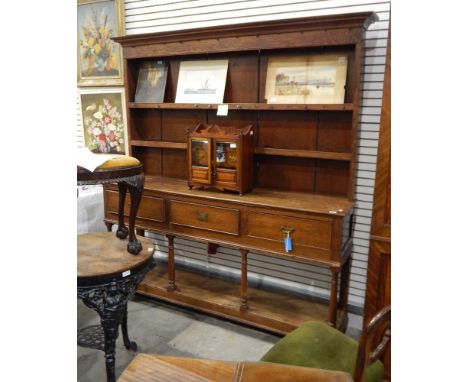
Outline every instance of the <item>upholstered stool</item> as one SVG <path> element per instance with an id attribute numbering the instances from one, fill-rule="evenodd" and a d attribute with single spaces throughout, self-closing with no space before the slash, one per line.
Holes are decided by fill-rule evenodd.
<path id="1" fill-rule="evenodd" d="M 119 191 L 118 228 L 116 234 L 117 238 L 124 239 L 128 236 L 129 240 L 127 247 L 128 252 L 136 255 L 141 251 L 142 247 L 136 238 L 135 231 L 135 219 L 143 191 L 144 179 L 143 167 L 139 160 L 133 157 L 125 155 L 121 155 L 103 163 L 92 171 L 90 171 L 77 165 L 77 181 L 78 185 L 102 184 L 117 183 Z M 127 228 L 124 221 L 124 213 L 125 199 L 127 190 L 129 191 L 131 200 L 129 222 L 129 227 Z"/>

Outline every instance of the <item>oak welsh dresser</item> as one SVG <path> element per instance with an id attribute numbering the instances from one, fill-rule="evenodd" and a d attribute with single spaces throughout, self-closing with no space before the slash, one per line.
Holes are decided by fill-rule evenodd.
<path id="1" fill-rule="evenodd" d="M 139 293 L 284 334 L 292 330 L 305 321 L 313 319 L 324 321 L 343 329 L 347 319 L 346 312 L 352 243 L 352 226 L 355 184 L 357 127 L 360 115 L 361 60 L 363 53 L 363 31 L 378 18 L 374 13 L 356 13 L 221 26 L 197 29 L 124 36 L 115 39 L 123 48 L 128 124 L 129 154 L 139 159 L 143 165 L 145 176 L 144 192 L 136 220 L 136 228 L 165 235 L 168 240 L 168 267 L 156 267 L 139 286 Z M 252 124 L 255 145 L 253 156 L 253 188 L 244 194 L 213 189 L 189 189 L 188 182 L 187 133 L 200 123 L 241 128 Z M 339 104 L 274 104 L 266 102 L 265 93 L 268 62 L 273 58 L 307 56 L 323 54 L 336 54 L 348 57 L 344 102 Z M 329 301 L 317 301 L 280 292 L 247 288 L 248 255 L 252 252 L 327 267 L 331 274 Z M 185 61 L 227 59 L 229 63 L 224 98 L 228 108 L 228 116 L 217 116 L 217 104 L 197 104 L 175 103 L 180 62 Z M 174 238 L 189 239 L 238 249 L 241 257 L 241 274 L 239 284 L 184 269 L 175 269 Z M 154 58 L 168 63 L 168 73 L 163 103 L 134 103 L 140 62 Z M 118 191 L 116 185 L 105 185 L 105 220 L 108 228 L 117 223 Z M 285 251 L 284 239 L 289 235 L 292 240 L 292 250 Z"/>

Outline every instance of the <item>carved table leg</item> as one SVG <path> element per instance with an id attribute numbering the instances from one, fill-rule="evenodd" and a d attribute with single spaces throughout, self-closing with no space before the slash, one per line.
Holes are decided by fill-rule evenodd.
<path id="1" fill-rule="evenodd" d="M 330 291 L 329 306 L 329 311 L 328 320 L 330 324 L 334 327 L 336 327 L 337 311 L 337 293 L 338 275 L 340 271 L 340 268 L 336 267 L 331 268 L 331 270 L 332 275 Z"/>
<path id="2" fill-rule="evenodd" d="M 107 232 L 111 232 L 112 230 L 113 223 L 111 223 L 105 222 L 106 227 L 107 231 Z"/>
<path id="3" fill-rule="evenodd" d="M 144 174 L 139 174 L 132 177 L 124 179 L 118 182 L 119 193 L 118 226 L 116 236 L 121 239 L 125 239 L 129 235 L 129 241 L 127 245 L 127 251 L 132 254 L 137 255 L 142 249 L 141 243 L 137 240 L 135 232 L 135 220 L 143 192 L 144 184 Z M 130 206 L 129 227 L 127 228 L 124 221 L 124 213 L 125 201 L 127 189 L 129 190 L 131 202 Z"/>
<path id="4" fill-rule="evenodd" d="M 104 332 L 105 346 L 105 358 L 107 378 L 108 382 L 115 382 L 115 345 L 116 339 L 118 335 L 118 328 L 123 316 L 123 312 L 122 308 L 117 310 L 106 310 L 102 313 L 101 318 L 101 324 L 103 328 Z"/>
<path id="5" fill-rule="evenodd" d="M 241 306 L 241 310 L 247 310 L 248 308 L 248 296 L 247 292 L 248 284 L 248 280 L 247 276 L 248 270 L 248 265 L 247 256 L 249 252 L 248 250 L 240 249 L 241 255 Z"/>
<path id="6" fill-rule="evenodd" d="M 174 244 L 174 236 L 172 235 L 166 235 L 166 236 L 168 240 L 168 281 L 169 283 L 167 289 L 170 293 L 176 290 L 175 277 L 175 265 Z"/>
<path id="7" fill-rule="evenodd" d="M 116 236 L 121 239 L 125 239 L 128 235 L 129 231 L 127 227 L 125 226 L 124 217 L 124 211 L 126 195 L 127 188 L 127 184 L 124 182 L 120 182 L 118 183 L 119 195 L 118 218 L 118 227 L 116 232 Z"/>
<path id="8" fill-rule="evenodd" d="M 127 304 L 124 309 L 121 326 L 124 344 L 127 350 L 137 351 L 137 346 L 136 342 L 130 340 L 128 335 L 127 318 Z"/>
<path id="9" fill-rule="evenodd" d="M 141 199 L 143 191 L 143 182 L 139 185 L 133 185 L 129 184 L 129 188 L 131 201 L 129 221 L 129 242 L 127 246 L 127 250 L 131 253 L 136 255 L 142 250 L 142 246 L 140 242 L 136 239 L 135 230 L 135 221 L 137 212 Z"/>

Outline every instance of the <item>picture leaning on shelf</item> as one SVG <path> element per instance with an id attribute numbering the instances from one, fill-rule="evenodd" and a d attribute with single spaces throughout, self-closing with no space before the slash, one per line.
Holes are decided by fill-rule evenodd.
<path id="1" fill-rule="evenodd" d="M 180 67 L 177 85 L 177 89 L 175 103 L 199 103 L 218 104 L 223 103 L 227 72 L 228 68 L 228 59 L 223 60 L 211 60 L 185 61 L 181 62 Z"/>
<path id="2" fill-rule="evenodd" d="M 348 56 L 341 54 L 324 54 L 322 55 L 296 56 L 290 57 L 270 57 L 268 63 L 265 92 L 265 97 L 267 103 L 276 104 L 343 104 L 344 101 Z"/>
<path id="3" fill-rule="evenodd" d="M 167 78 L 167 63 L 164 61 L 158 60 L 142 61 L 139 68 L 137 87 L 135 94 L 135 102 L 140 103 L 160 103 L 164 102 L 164 97 Z"/>

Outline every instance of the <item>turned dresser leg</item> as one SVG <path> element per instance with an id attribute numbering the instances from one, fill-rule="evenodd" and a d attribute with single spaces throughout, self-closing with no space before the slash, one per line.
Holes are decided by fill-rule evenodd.
<path id="1" fill-rule="evenodd" d="M 341 269 L 338 267 L 332 267 L 331 270 L 332 275 L 331 282 L 330 292 L 329 305 L 329 311 L 328 320 L 330 324 L 334 327 L 336 327 L 337 311 L 337 295 L 338 275 Z"/>
<path id="2" fill-rule="evenodd" d="M 167 289 L 170 293 L 176 290 L 175 275 L 175 264 L 174 243 L 174 236 L 172 235 L 166 235 L 168 242 L 168 285 Z"/>
<path id="3" fill-rule="evenodd" d="M 340 291 L 339 296 L 338 307 L 346 311 L 347 309 L 349 290 L 350 271 L 351 265 L 351 256 L 348 257 L 342 268 L 340 278 Z"/>
<path id="4" fill-rule="evenodd" d="M 248 270 L 248 265 L 247 256 L 249 252 L 249 251 L 244 249 L 240 249 L 241 255 L 241 304 L 240 309 L 243 310 L 247 310 L 248 308 L 248 296 L 247 292 L 248 288 L 248 280 L 247 276 Z"/>

